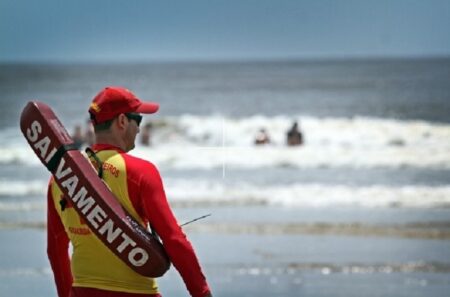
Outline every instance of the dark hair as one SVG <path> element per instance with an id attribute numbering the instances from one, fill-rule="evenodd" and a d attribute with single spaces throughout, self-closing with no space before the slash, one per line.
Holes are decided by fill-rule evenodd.
<path id="1" fill-rule="evenodd" d="M 96 133 L 109 130 L 114 120 L 115 119 L 111 119 L 111 120 L 106 121 L 102 123 L 94 125 L 94 130 Z"/>

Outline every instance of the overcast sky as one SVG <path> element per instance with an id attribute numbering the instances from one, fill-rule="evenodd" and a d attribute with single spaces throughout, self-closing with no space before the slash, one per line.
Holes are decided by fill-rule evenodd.
<path id="1" fill-rule="evenodd" d="M 318 58 L 371 57 L 450 56 L 450 0 L 313 0 L 307 1 L 295 0 L 225 0 L 221 1 L 207 0 L 154 1 L 148 0 L 75 0 L 71 1 L 53 0 L 0 0 L 0 61 L 120 61 L 189 60 L 210 59 Z"/>

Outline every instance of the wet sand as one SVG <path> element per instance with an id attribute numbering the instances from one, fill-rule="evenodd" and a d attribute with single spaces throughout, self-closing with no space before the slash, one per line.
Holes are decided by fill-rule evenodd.
<path id="1" fill-rule="evenodd" d="M 215 296 L 287 296 L 398 296 L 445 296 L 450 289 L 450 265 L 449 212 L 445 210 L 372 209 L 368 210 L 334 209 L 293 209 L 258 207 L 251 208 L 241 207 L 225 208 L 221 207 L 216 209 L 188 208 L 174 209 L 181 223 L 209 212 L 213 213 L 211 217 L 186 226 L 185 230 L 197 252 Z M 22 222 L 16 221 L 0 222 L 1 257 L 0 262 L 0 296 L 56 296 L 52 275 L 46 256 L 45 222 L 28 218 Z M 162 293 L 166 296 L 187 296 L 183 282 L 173 267 L 159 282 Z"/>

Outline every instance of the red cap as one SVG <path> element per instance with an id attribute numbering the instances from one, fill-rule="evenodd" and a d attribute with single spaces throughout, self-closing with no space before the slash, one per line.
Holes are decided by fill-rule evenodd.
<path id="1" fill-rule="evenodd" d="M 123 113 L 139 113 L 148 114 L 155 113 L 159 108 L 159 104 L 150 102 L 143 102 L 139 99 L 129 90 L 122 87 L 110 86 L 105 88 L 95 96 L 90 106 L 89 111 L 92 120 L 94 124 L 99 124 L 112 119 Z"/>

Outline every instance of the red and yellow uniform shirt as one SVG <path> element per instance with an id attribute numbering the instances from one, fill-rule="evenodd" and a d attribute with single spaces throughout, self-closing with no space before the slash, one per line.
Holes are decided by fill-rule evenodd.
<path id="1" fill-rule="evenodd" d="M 67 296 L 70 286 L 94 288 L 112 291 L 145 294 L 155 294 L 159 292 L 155 279 L 142 276 L 132 270 L 108 249 L 90 230 L 83 220 L 70 205 L 69 199 L 63 199 L 63 194 L 55 182 L 51 181 L 49 186 L 48 217 L 48 254 L 55 277 L 59 296 Z M 103 164 L 103 179 L 125 209 L 139 222 L 145 227 L 148 223 L 157 231 L 172 262 L 180 273 L 188 289 L 192 296 L 202 296 L 207 293 L 209 289 L 198 262 L 194 250 L 176 221 L 165 196 L 163 185 L 158 171 L 154 165 L 149 162 L 129 155 L 117 148 L 109 145 L 95 145 L 93 148 L 97 156 Z M 69 239 L 73 247 L 72 257 L 70 261 L 67 250 Z"/>

